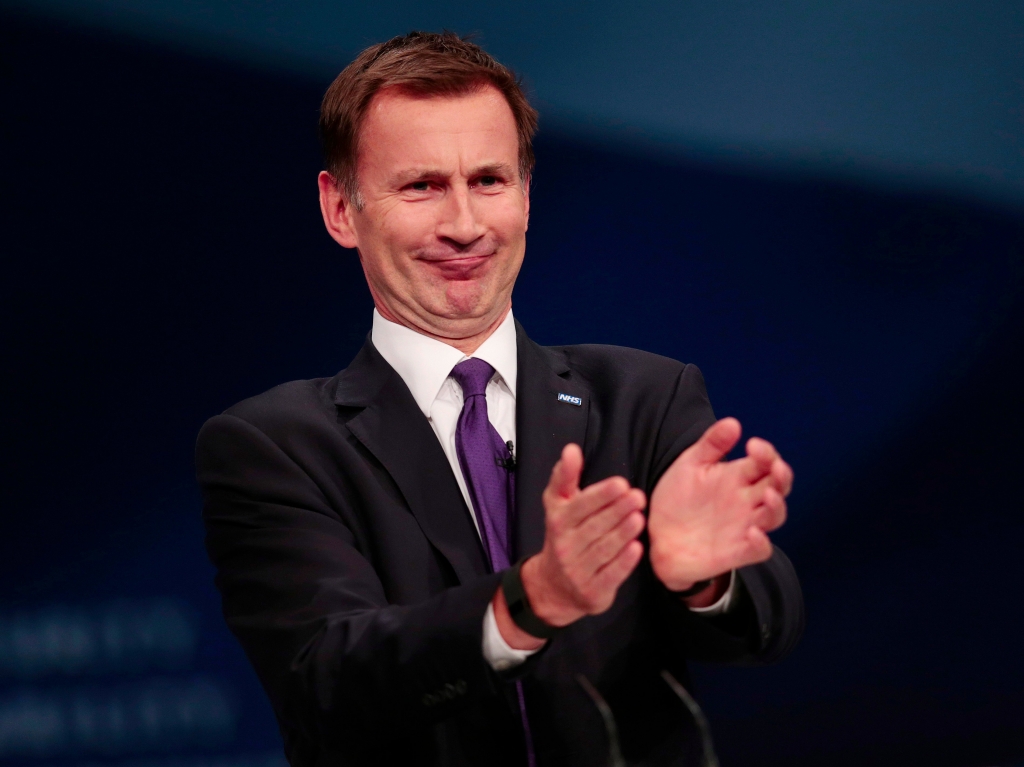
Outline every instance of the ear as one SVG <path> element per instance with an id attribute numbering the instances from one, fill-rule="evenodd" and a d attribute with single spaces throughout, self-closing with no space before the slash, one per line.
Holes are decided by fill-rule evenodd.
<path id="1" fill-rule="evenodd" d="M 530 206 L 530 185 L 532 177 L 531 175 L 527 175 L 524 181 L 523 187 L 524 193 L 524 212 L 526 228 L 528 230 Z"/>
<path id="2" fill-rule="evenodd" d="M 336 181 L 327 171 L 321 171 L 318 176 L 319 197 L 321 210 L 326 229 L 333 239 L 345 248 L 356 248 L 358 243 L 352 220 L 353 209 L 340 185 Z"/>

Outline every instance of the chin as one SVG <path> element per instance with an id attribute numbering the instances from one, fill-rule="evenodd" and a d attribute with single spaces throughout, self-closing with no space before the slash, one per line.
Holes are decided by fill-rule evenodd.
<path id="1" fill-rule="evenodd" d="M 496 301 L 497 297 L 487 295 L 481 286 L 470 281 L 461 281 L 448 285 L 443 298 L 442 314 L 452 320 L 465 320 L 478 318 L 489 313 L 490 309 Z"/>

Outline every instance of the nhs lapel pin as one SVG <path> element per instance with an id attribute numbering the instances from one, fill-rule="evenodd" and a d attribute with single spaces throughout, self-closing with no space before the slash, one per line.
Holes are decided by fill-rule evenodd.
<path id="1" fill-rule="evenodd" d="M 558 401 L 580 407 L 582 404 L 582 397 L 575 396 L 560 392 L 557 396 Z"/>

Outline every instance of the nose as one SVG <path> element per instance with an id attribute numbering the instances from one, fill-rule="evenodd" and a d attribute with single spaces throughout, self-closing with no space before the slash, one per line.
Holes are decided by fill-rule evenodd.
<path id="1" fill-rule="evenodd" d="M 485 228 L 480 221 L 467 185 L 452 185 L 446 197 L 438 227 L 438 235 L 442 238 L 448 240 L 461 247 L 469 247 L 484 234 Z"/>

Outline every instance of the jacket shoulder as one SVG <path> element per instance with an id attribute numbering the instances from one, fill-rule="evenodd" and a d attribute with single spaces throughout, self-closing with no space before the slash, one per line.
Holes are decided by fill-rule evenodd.
<path id="1" fill-rule="evenodd" d="M 547 348 L 551 353 L 561 356 L 571 371 L 580 376 L 597 390 L 661 391 L 666 389 L 672 390 L 685 369 L 692 366 L 668 357 L 628 347 L 598 344 L 582 344 Z"/>
<path id="2" fill-rule="evenodd" d="M 247 398 L 225 410 L 223 414 L 244 420 L 258 427 L 270 426 L 282 420 L 288 421 L 333 409 L 332 402 L 335 378 L 318 378 L 291 381 L 276 386 L 260 394 Z"/>
<path id="3" fill-rule="evenodd" d="M 260 394 L 245 399 L 206 421 L 198 435 L 198 446 L 219 442 L 226 433 L 235 433 L 240 429 L 251 434 L 253 429 L 279 445 L 291 443 L 296 435 L 320 432 L 333 424 L 336 411 L 333 400 L 337 377 L 291 381 L 278 385 Z"/>

